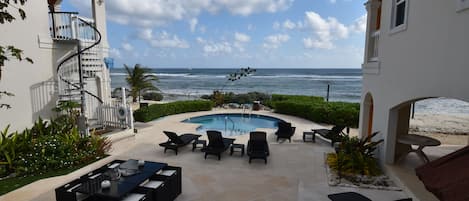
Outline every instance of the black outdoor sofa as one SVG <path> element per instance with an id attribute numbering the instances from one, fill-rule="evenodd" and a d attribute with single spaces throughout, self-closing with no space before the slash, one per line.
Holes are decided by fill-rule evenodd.
<path id="1" fill-rule="evenodd" d="M 198 139 L 202 135 L 192 134 L 183 134 L 179 136 L 176 133 L 168 131 L 163 131 L 165 135 L 169 138 L 167 142 L 161 143 L 160 142 L 159 146 L 164 147 L 164 152 L 165 154 L 168 149 L 175 151 L 176 155 L 178 154 L 178 148 L 185 146 L 189 144 L 193 141 Z"/>
<path id="2" fill-rule="evenodd" d="M 249 157 L 249 163 L 251 163 L 252 159 L 263 159 L 267 164 L 267 157 L 268 157 L 270 153 L 268 144 L 266 138 L 266 132 L 253 131 L 255 132 L 250 132 L 250 138 L 248 142 L 247 149 L 247 154 Z"/>
<path id="3" fill-rule="evenodd" d="M 312 129 L 313 133 L 313 141 L 315 141 L 316 134 L 318 134 L 325 140 L 330 141 L 332 147 L 333 145 L 334 147 L 334 143 L 339 142 L 342 140 L 342 136 L 343 137 L 347 134 L 343 133 L 343 131 L 346 127 L 347 126 L 343 126 L 337 125 L 330 129 Z"/>
<path id="4" fill-rule="evenodd" d="M 277 141 L 279 141 L 279 139 L 288 139 L 290 143 L 291 141 L 291 137 L 294 135 L 296 128 L 291 126 L 291 125 L 292 124 L 287 122 L 282 121 L 278 122 L 278 129 L 275 133 L 276 136 L 277 134 Z"/>
<path id="5" fill-rule="evenodd" d="M 236 139 L 227 138 L 223 138 L 221 132 L 213 130 L 209 130 L 208 132 L 207 130 L 208 141 L 209 139 L 208 145 L 204 148 L 202 148 L 202 152 L 206 153 L 205 154 L 204 158 L 206 159 L 208 154 L 209 155 L 213 155 L 217 156 L 219 161 L 221 158 L 221 153 L 222 153 L 228 149 L 232 145 L 235 140 Z"/>

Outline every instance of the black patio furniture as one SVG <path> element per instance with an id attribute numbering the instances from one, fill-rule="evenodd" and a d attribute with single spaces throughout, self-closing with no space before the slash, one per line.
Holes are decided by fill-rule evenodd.
<path id="1" fill-rule="evenodd" d="M 322 138 L 322 139 L 326 141 L 330 141 L 332 147 L 333 145 L 334 147 L 334 143 L 342 141 L 342 138 L 348 134 L 343 133 L 343 130 L 347 127 L 345 126 L 335 125 L 333 128 L 329 129 L 312 129 L 313 133 L 313 142 L 315 142 L 316 134 L 319 134 Z"/>
<path id="2" fill-rule="evenodd" d="M 193 141 L 198 139 L 202 135 L 192 134 L 183 134 L 179 136 L 176 133 L 168 131 L 163 131 L 164 134 L 168 137 L 168 141 L 163 143 L 158 144 L 162 147 L 164 147 L 164 152 L 165 154 L 168 149 L 175 151 L 176 155 L 178 154 L 178 148 L 185 146 L 189 144 Z"/>
<path id="3" fill-rule="evenodd" d="M 218 131 L 213 130 L 209 130 L 208 132 L 207 130 L 207 134 L 209 141 L 208 145 L 204 148 L 202 148 L 202 151 L 206 153 L 205 154 L 204 158 L 206 159 L 208 154 L 209 155 L 213 155 L 217 156 L 219 161 L 221 158 L 221 154 L 225 151 L 234 143 L 235 139 L 227 138 L 222 137 L 222 133 Z"/>
<path id="4" fill-rule="evenodd" d="M 250 133 L 250 138 L 248 142 L 247 150 L 247 154 L 249 157 L 249 163 L 251 163 L 252 159 L 263 159 L 267 164 L 267 158 L 270 154 L 269 147 L 266 138 L 266 132 L 260 132 L 256 131 Z"/>
<path id="5" fill-rule="evenodd" d="M 169 166 L 165 163 L 161 163 L 146 161 L 142 164 L 138 161 L 132 159 L 127 161 L 117 160 L 107 164 L 66 184 L 55 189 L 56 197 L 56 201 L 76 201 L 80 200 L 93 201 L 134 201 L 132 200 L 145 201 L 165 200 L 172 201 L 181 193 L 181 168 Z M 155 194 L 155 189 L 147 188 L 143 185 L 155 177 L 164 178 L 161 187 L 166 187 L 166 194 Z M 109 181 L 109 187 L 103 187 L 102 182 L 106 180 Z M 112 175 L 118 171 L 119 175 L 113 179 Z M 168 170 L 173 173 L 164 175 Z M 156 199 L 159 196 L 167 199 Z"/>
<path id="6" fill-rule="evenodd" d="M 291 137 L 294 135 L 296 127 L 292 127 L 291 123 L 286 122 L 282 121 L 281 121 L 279 122 L 278 123 L 278 129 L 275 133 L 276 136 L 277 134 L 277 141 L 279 141 L 279 139 L 288 139 L 290 143 L 291 141 Z"/>

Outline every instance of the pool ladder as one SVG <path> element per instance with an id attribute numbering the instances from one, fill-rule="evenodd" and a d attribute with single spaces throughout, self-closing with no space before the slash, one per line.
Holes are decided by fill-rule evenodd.
<path id="1" fill-rule="evenodd" d="M 230 117 L 226 116 L 225 117 L 225 133 L 227 130 L 227 120 L 230 120 L 232 124 L 232 128 L 231 132 L 235 131 L 235 123 Z"/>

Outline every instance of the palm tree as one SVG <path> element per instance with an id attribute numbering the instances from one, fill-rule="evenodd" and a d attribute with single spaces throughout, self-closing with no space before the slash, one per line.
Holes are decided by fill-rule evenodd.
<path id="1" fill-rule="evenodd" d="M 133 69 L 124 64 L 124 66 L 127 72 L 127 75 L 126 80 L 131 89 L 131 95 L 133 98 L 133 102 L 137 102 L 137 97 L 139 103 L 140 101 L 141 92 L 145 90 L 159 90 L 155 85 L 154 87 L 153 81 L 158 81 L 158 79 L 156 75 L 152 74 L 150 69 L 142 67 L 140 64 L 136 64 Z"/>

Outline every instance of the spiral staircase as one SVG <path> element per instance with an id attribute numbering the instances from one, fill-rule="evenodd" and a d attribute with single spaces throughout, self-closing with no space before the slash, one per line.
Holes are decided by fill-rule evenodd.
<path id="1" fill-rule="evenodd" d="M 57 102 L 70 101 L 80 103 L 81 114 L 79 123 L 79 127 L 86 127 L 86 130 L 103 128 L 107 126 L 123 128 L 128 128 L 131 123 L 130 107 L 125 103 L 119 103 L 113 104 L 110 99 L 108 83 L 109 77 L 104 61 L 103 48 L 100 43 L 102 38 L 101 34 L 94 24 L 93 20 L 81 17 L 75 12 L 50 12 L 51 36 L 57 46 L 62 47 L 67 47 L 66 53 L 61 55 L 57 62 L 57 84 L 58 98 Z"/>

